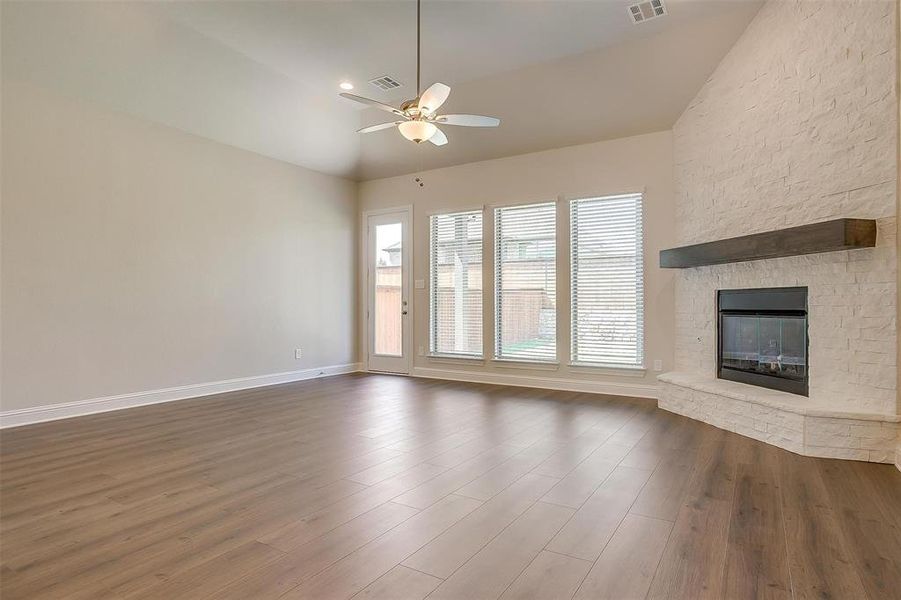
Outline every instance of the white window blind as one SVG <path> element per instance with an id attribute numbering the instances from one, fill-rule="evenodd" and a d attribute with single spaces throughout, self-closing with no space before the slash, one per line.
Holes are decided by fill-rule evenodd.
<path id="1" fill-rule="evenodd" d="M 572 362 L 617 366 L 638 367 L 643 365 L 643 271 L 642 194 L 626 194 L 614 196 L 579 199 L 571 201 L 571 278 Z"/>
<path id="2" fill-rule="evenodd" d="M 556 361 L 556 205 L 552 202 L 521 206 L 496 208 L 495 215 L 495 356 L 500 359 L 547 361 Z"/>
<path id="3" fill-rule="evenodd" d="M 430 352 L 435 354 L 482 356 L 482 230 L 483 220 L 481 211 L 468 211 L 448 214 L 433 215 L 430 219 Z"/>

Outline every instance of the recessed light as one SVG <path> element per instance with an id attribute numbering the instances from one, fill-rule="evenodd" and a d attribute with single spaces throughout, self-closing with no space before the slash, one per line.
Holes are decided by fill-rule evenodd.
<path id="1" fill-rule="evenodd" d="M 352 83 L 348 82 L 343 82 L 338 86 L 342 89 L 348 91 L 353 89 L 354 87 Z"/>

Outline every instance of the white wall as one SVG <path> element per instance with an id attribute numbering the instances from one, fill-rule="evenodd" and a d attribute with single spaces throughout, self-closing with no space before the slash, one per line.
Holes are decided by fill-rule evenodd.
<path id="1" fill-rule="evenodd" d="M 25 84 L 4 79 L 2 107 L 2 410 L 11 410 L 175 386 L 355 362 L 356 184 L 77 102 Z M 303 347 L 303 360 L 293 358 L 296 347 Z"/>
<path id="2" fill-rule="evenodd" d="M 413 278 L 428 280 L 428 216 L 434 213 L 475 207 L 555 200 L 559 197 L 612 194 L 644 189 L 645 231 L 645 357 L 649 366 L 658 358 L 667 370 L 673 363 L 673 273 L 657 268 L 658 251 L 673 244 L 672 139 L 669 131 L 433 170 L 420 174 L 426 185 L 420 189 L 411 175 L 364 182 L 359 186 L 360 211 L 413 204 Z M 488 360 L 483 364 L 415 356 L 414 374 L 440 375 L 501 382 L 527 382 L 537 386 L 558 385 L 571 388 L 604 390 L 626 394 L 653 395 L 656 388 L 653 371 L 637 377 L 602 371 L 568 367 L 569 323 L 568 238 L 560 233 L 567 231 L 565 202 L 558 208 L 557 319 L 559 368 L 553 370 L 504 367 Z M 412 291 L 414 350 L 428 350 L 429 289 Z M 493 298 L 488 285 L 482 301 L 485 321 L 484 354 L 490 359 L 493 335 Z M 360 348 L 365 348 L 365 319 L 361 319 Z M 359 306 L 365 306 L 365 284 L 360 285 Z M 485 247 L 491 249 L 493 241 L 489 235 Z M 490 253 L 485 255 L 486 266 L 492 259 Z M 360 270 L 361 284 L 366 271 Z"/>
<path id="3" fill-rule="evenodd" d="M 810 393 L 812 403 L 848 411 L 894 414 L 897 408 L 896 203 L 898 113 L 895 2 L 884 0 L 816 2 L 772 0 L 764 6 L 679 120 L 673 129 L 678 237 L 681 243 L 706 241 L 843 217 L 879 219 L 877 248 L 681 270 L 676 280 L 676 367 L 684 371 L 715 377 L 715 289 L 808 285 L 810 310 Z"/>

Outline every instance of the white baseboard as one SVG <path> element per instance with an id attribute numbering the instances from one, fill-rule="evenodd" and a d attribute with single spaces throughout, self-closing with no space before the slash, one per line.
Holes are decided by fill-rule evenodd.
<path id="1" fill-rule="evenodd" d="M 543 377 L 507 374 L 490 373 L 421 367 L 413 368 L 412 376 L 416 377 L 501 385 L 603 394 L 654 399 L 658 399 L 658 389 L 656 384 L 625 382 L 597 381 L 577 379 L 567 379 L 552 377 Z"/>
<path id="2" fill-rule="evenodd" d="M 356 372 L 361 370 L 360 362 L 285 372 L 173 387 L 77 401 L 37 407 L 0 412 L 0 428 L 7 428 L 141 406 L 180 400 L 227 392 L 292 382 L 327 376 Z"/>

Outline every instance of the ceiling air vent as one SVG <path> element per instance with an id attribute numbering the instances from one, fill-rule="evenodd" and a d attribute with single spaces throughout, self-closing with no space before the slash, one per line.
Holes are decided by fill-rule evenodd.
<path id="1" fill-rule="evenodd" d="M 389 91 L 400 87 L 403 85 L 393 78 L 386 75 L 369 81 L 370 84 L 383 91 Z M 660 0 L 653 0 L 656 1 Z"/>
<path id="2" fill-rule="evenodd" d="M 638 3 L 629 6 L 629 14 L 635 24 L 656 18 L 666 14 L 666 10 L 662 0 L 649 0 L 647 1 Z"/>

